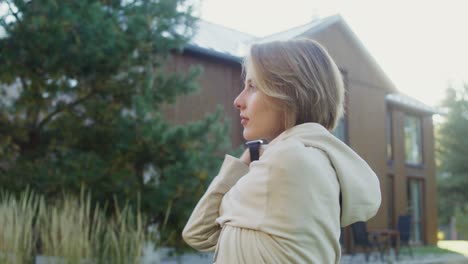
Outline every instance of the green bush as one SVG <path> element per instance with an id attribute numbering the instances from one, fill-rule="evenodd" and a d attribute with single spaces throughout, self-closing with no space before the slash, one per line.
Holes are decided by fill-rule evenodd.
<path id="1" fill-rule="evenodd" d="M 464 206 L 466 207 L 457 207 L 455 210 L 455 223 L 457 234 L 459 240 L 467 240 L 468 238 L 468 205 Z"/>

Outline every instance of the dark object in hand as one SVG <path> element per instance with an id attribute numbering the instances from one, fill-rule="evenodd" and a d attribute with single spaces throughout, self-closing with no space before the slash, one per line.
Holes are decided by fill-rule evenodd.
<path id="1" fill-rule="evenodd" d="M 261 140 L 255 140 L 246 142 L 246 145 L 249 147 L 250 157 L 251 162 L 255 161 L 259 159 L 259 151 L 262 144 L 266 144 L 266 140 Z"/>

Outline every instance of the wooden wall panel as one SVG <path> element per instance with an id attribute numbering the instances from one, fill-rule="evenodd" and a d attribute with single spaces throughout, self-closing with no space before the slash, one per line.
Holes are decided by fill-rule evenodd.
<path id="1" fill-rule="evenodd" d="M 375 171 L 379 178 L 381 187 L 382 199 L 382 205 L 377 215 L 368 222 L 370 228 L 385 228 L 387 211 L 386 208 L 387 200 L 387 196 L 385 192 L 387 180 L 386 155 L 385 118 L 386 117 L 385 100 L 385 92 L 375 88 L 361 85 L 350 80 L 348 91 L 348 101 L 349 141 L 350 147 L 358 153 L 363 159 L 367 161 L 371 168 Z M 351 76 L 353 72 L 348 72 Z"/>
<path id="2" fill-rule="evenodd" d="M 404 121 L 405 113 L 395 108 L 392 113 L 393 129 L 393 148 L 394 152 L 393 169 L 395 177 L 395 205 L 396 203 L 395 212 L 395 217 L 394 222 L 396 223 L 397 219 L 396 219 L 399 215 L 406 214 L 408 210 L 407 183 L 407 174 L 405 162 Z"/>
<path id="3" fill-rule="evenodd" d="M 437 242 L 437 189 L 435 175 L 434 142 L 432 117 L 429 115 L 423 115 L 410 109 L 406 109 L 394 106 L 392 112 L 394 125 L 393 129 L 394 139 L 393 145 L 395 158 L 393 164 L 389 166 L 388 170 L 393 172 L 395 176 L 395 203 L 396 205 L 395 218 L 399 215 L 408 213 L 408 200 L 407 187 L 409 178 L 419 179 L 423 181 L 423 201 L 424 205 L 423 212 L 423 236 L 425 244 L 435 245 Z M 408 114 L 418 116 L 422 119 L 422 135 L 423 157 L 423 166 L 419 167 L 410 166 L 406 165 L 405 153 L 404 117 Z"/>
<path id="4" fill-rule="evenodd" d="M 423 158 L 425 162 L 424 175 L 426 177 L 425 194 L 425 216 L 426 220 L 425 227 L 425 236 L 428 244 L 435 245 L 437 244 L 437 236 L 438 224 L 437 217 L 438 213 L 437 206 L 437 187 L 435 171 L 436 171 L 435 164 L 435 156 L 433 125 L 433 121 L 431 116 L 425 116 L 423 119 L 423 148 L 424 154 Z"/>
<path id="5" fill-rule="evenodd" d="M 187 53 L 183 55 L 174 55 L 170 67 L 173 70 L 180 72 L 186 72 L 191 66 L 200 65 L 204 69 L 198 80 L 199 90 L 196 94 L 185 95 L 178 97 L 174 105 L 166 105 L 163 110 L 167 117 L 175 123 L 184 123 L 201 119 L 207 114 L 216 111 L 218 106 L 222 106 L 224 109 L 225 116 L 231 120 L 231 127 L 233 148 L 242 144 L 242 129 L 240 122 L 239 111 L 232 105 L 235 98 L 241 91 L 243 84 L 241 78 L 241 67 L 239 63 L 228 62 L 219 59 L 209 58 L 195 54 Z"/>

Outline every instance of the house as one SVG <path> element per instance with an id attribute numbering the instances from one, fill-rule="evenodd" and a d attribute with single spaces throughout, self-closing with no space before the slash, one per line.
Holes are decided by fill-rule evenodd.
<path id="1" fill-rule="evenodd" d="M 345 81 L 346 91 L 346 113 L 334 133 L 367 161 L 377 174 L 380 180 L 382 196 L 382 205 L 377 215 L 368 222 L 369 229 L 394 228 L 399 215 L 410 212 L 413 217 L 413 230 L 412 241 L 416 244 L 435 244 L 437 228 L 436 187 L 435 176 L 433 127 L 432 116 L 435 110 L 399 92 L 349 27 L 341 16 L 337 15 L 321 19 L 262 39 L 205 21 L 200 21 L 198 33 L 187 47 L 182 55 L 174 55 L 173 66 L 178 70 L 184 70 L 192 65 L 201 64 L 204 68 L 204 72 L 200 78 L 201 93 L 179 98 L 174 107 L 167 109 L 167 116 L 176 122 L 183 122 L 202 118 L 206 112 L 213 112 L 218 104 L 224 105 L 226 115 L 232 120 L 232 141 L 236 147 L 243 143 L 239 114 L 233 106 L 233 100 L 242 89 L 241 70 L 240 63 L 249 43 L 305 37 L 314 39 L 324 45 L 341 69 Z M 349 230 L 344 230 L 344 244 L 350 245 Z"/>

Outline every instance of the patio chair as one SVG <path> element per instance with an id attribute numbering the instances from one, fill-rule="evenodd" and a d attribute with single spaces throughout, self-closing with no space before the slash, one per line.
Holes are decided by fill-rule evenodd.
<path id="1" fill-rule="evenodd" d="M 377 236 L 373 235 L 368 232 L 366 222 L 357 222 L 351 225 L 353 239 L 352 256 L 353 258 L 356 252 L 356 247 L 361 247 L 364 251 L 366 262 L 368 262 L 370 254 L 376 249 L 379 254 L 380 252 L 380 258 L 383 262 L 384 254 L 383 249 L 380 244 Z"/>
<path id="2" fill-rule="evenodd" d="M 410 214 L 406 214 L 408 215 L 402 215 L 398 217 L 397 226 L 397 230 L 399 231 L 400 235 L 400 252 L 404 245 L 405 246 L 407 247 L 412 258 L 413 254 L 412 249 L 410 244 L 411 234 L 411 226 L 412 218 Z M 394 244 L 397 242 L 393 239 L 392 243 Z"/>

